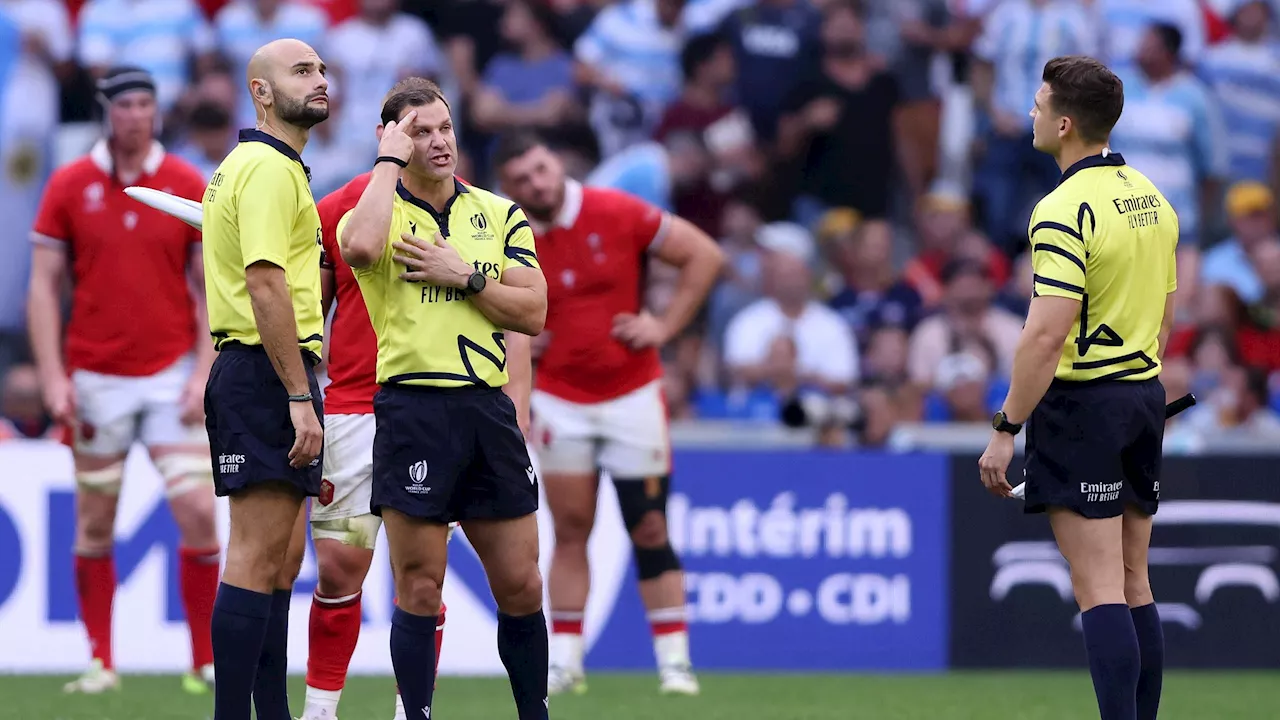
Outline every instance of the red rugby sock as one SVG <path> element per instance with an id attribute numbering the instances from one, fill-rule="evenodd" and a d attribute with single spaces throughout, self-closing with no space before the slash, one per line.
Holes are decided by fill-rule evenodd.
<path id="1" fill-rule="evenodd" d="M 179 551 L 179 575 L 180 591 L 191 638 L 192 666 L 195 671 L 213 662 L 211 631 L 211 619 L 219 582 L 219 560 L 220 552 L 218 548 L 198 549 L 182 547 Z"/>
<path id="2" fill-rule="evenodd" d="M 92 658 L 100 660 L 106 669 L 113 669 L 112 644 L 112 627 L 113 605 L 117 582 L 113 556 L 109 553 L 101 556 L 75 555 L 74 567 L 81 618 L 89 641 Z"/>
<path id="3" fill-rule="evenodd" d="M 361 624 L 361 591 L 343 598 L 323 598 L 318 593 L 314 596 L 309 621 L 309 646 L 306 679 L 307 686 L 320 690 L 338 691 L 343 689 L 351 658 L 357 645 Z"/>

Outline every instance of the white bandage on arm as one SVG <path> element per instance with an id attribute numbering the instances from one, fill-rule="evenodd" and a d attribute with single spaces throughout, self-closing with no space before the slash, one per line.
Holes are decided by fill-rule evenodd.
<path id="1" fill-rule="evenodd" d="M 371 514 L 364 514 L 352 517 L 311 521 L 312 535 L 314 540 L 327 539 L 336 541 L 348 546 L 371 550 L 375 549 L 378 532 L 381 526 L 381 518 Z"/>
<path id="2" fill-rule="evenodd" d="M 194 490 L 205 489 L 213 484 L 212 464 L 207 454 L 192 452 L 171 452 L 154 458 L 154 465 L 165 482 L 165 497 L 171 499 Z"/>
<path id="3" fill-rule="evenodd" d="M 77 486 L 80 490 L 118 496 L 121 487 L 125 464 L 123 459 L 113 462 L 106 467 L 94 470 L 76 470 L 75 475 Z"/>

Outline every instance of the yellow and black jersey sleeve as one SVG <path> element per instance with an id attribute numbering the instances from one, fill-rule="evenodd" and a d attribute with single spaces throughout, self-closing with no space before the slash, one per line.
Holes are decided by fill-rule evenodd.
<path id="1" fill-rule="evenodd" d="M 1091 232 L 1094 221 L 1092 212 L 1087 205 L 1080 205 L 1073 213 L 1057 205 L 1046 208 L 1037 207 L 1031 221 L 1030 236 L 1035 296 L 1057 296 L 1080 300 L 1085 296 L 1088 251 L 1086 240 L 1086 230 Z"/>

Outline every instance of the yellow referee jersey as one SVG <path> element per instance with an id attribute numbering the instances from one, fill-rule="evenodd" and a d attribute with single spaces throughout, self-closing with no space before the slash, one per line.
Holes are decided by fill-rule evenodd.
<path id="1" fill-rule="evenodd" d="M 379 260 L 369 267 L 353 269 L 378 340 L 377 382 L 447 387 L 504 385 L 508 379 L 503 329 L 491 322 L 468 300 L 466 290 L 406 282 L 398 277 L 406 268 L 392 260 L 396 252 L 391 246 L 405 231 L 430 242 L 438 230 L 465 261 L 497 283 L 507 269 L 515 267 L 538 267 L 533 234 L 520 207 L 494 194 L 455 180 L 455 193 L 440 213 L 398 184 L 387 245 Z M 353 210 L 339 221 L 338 236 L 344 231 Z"/>
<path id="2" fill-rule="evenodd" d="M 203 200 L 203 252 L 210 331 L 218 350 L 231 342 L 247 345 L 261 345 L 246 281 L 246 267 L 262 260 L 284 269 L 292 301 L 300 347 L 320 358 L 323 330 L 320 281 L 321 225 L 309 184 L 309 173 L 298 154 L 284 142 L 258 130 L 241 130 L 237 147 L 224 159 L 209 182 Z"/>
<path id="3" fill-rule="evenodd" d="M 1144 380 L 1159 375 L 1158 339 L 1167 295 L 1177 288 L 1175 252 L 1179 235 L 1179 219 L 1167 200 L 1144 175 L 1127 165 L 1120 154 L 1108 153 L 1083 159 L 1066 170 L 1056 189 L 1037 204 L 1029 224 L 1034 274 L 1034 294 L 1066 297 L 1081 300 L 1080 312 L 1057 367 L 1056 378 L 1067 381 Z"/>

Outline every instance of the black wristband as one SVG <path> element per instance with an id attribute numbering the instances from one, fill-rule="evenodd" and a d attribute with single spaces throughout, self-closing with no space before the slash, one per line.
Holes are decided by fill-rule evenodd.
<path id="1" fill-rule="evenodd" d="M 406 168 L 408 163 L 406 161 L 396 157 L 390 156 L 379 156 L 375 161 L 375 165 L 384 162 L 390 162 L 397 165 L 402 168 Z"/>
<path id="2" fill-rule="evenodd" d="M 289 402 L 295 402 L 299 403 L 306 402 L 311 402 L 313 399 L 312 393 L 308 392 L 300 395 L 289 395 Z"/>

